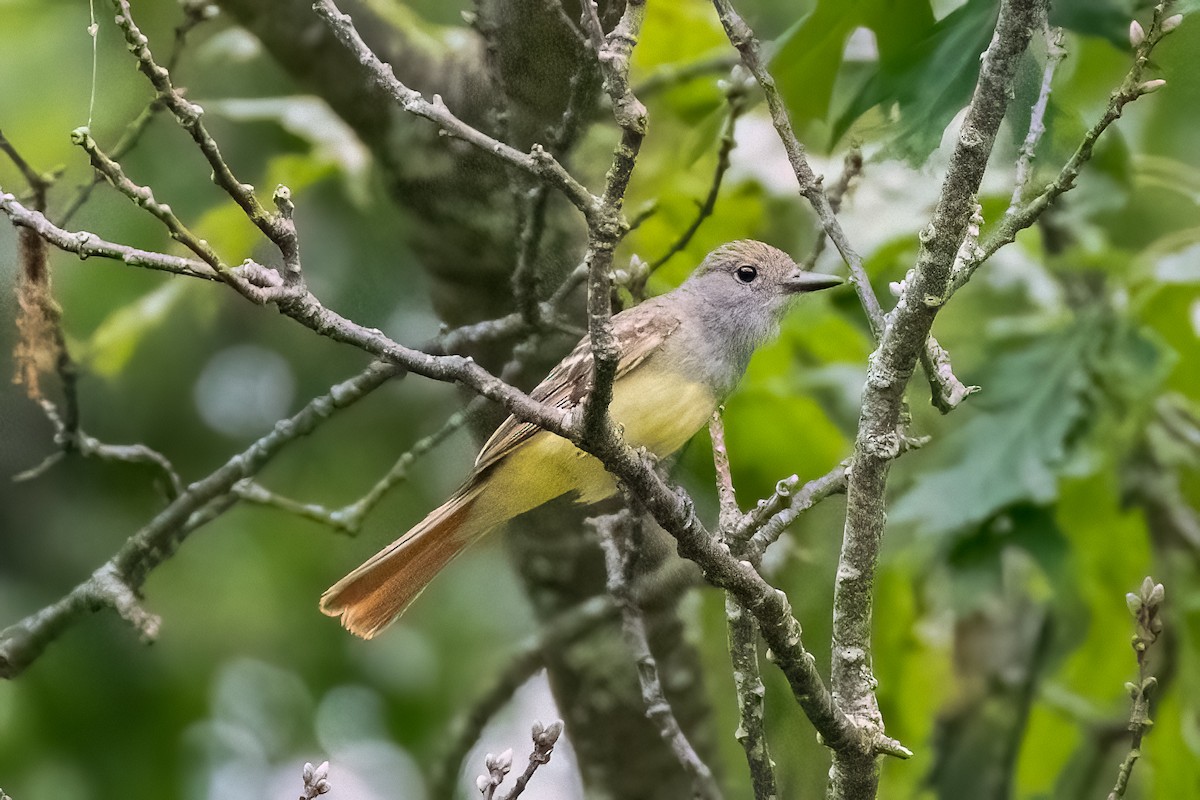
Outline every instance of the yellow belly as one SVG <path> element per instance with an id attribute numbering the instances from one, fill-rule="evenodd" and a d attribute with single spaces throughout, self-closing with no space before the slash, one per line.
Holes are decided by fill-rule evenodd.
<path id="1" fill-rule="evenodd" d="M 544 431 L 536 434 L 493 467 L 476 505 L 479 522 L 489 527 L 570 492 L 575 492 L 578 503 L 592 503 L 616 493 L 616 483 L 599 462 L 559 436 Z M 615 382 L 610 413 L 627 443 L 635 447 L 643 447 L 661 458 L 676 452 L 706 424 L 716 407 L 716 399 L 706 387 L 679 375 L 659 373 L 652 378 L 642 365 Z"/>

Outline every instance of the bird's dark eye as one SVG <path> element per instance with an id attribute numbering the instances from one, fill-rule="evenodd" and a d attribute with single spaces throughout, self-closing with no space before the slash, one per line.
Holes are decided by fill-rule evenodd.
<path id="1" fill-rule="evenodd" d="M 738 281 L 745 284 L 749 284 L 757 278 L 758 272 L 754 266 L 750 265 L 741 265 L 735 271 L 735 276 Z"/>

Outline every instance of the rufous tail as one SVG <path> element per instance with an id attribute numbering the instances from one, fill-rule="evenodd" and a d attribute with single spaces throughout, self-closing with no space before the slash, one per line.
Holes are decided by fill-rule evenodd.
<path id="1" fill-rule="evenodd" d="M 366 639 L 372 638 L 402 614 L 432 580 L 451 560 L 488 529 L 491 525 L 472 524 L 472 508 L 479 493 L 476 487 L 458 493 L 397 540 L 325 591 L 320 600 L 321 611 L 330 616 L 340 617 L 341 624 L 352 633 Z"/>

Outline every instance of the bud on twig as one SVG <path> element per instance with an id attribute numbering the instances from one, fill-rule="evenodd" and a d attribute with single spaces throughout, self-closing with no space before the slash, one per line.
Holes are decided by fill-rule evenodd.
<path id="1" fill-rule="evenodd" d="M 1139 87 L 1139 94 L 1147 94 L 1155 92 L 1168 82 L 1164 79 L 1154 79 L 1142 83 Z"/>
<path id="2" fill-rule="evenodd" d="M 1175 30 L 1180 25 L 1183 20 L 1183 14 L 1176 14 L 1164 19 L 1161 24 L 1161 30 L 1164 35 Z"/>
<path id="3" fill-rule="evenodd" d="M 485 760 L 485 765 L 489 771 L 503 774 L 507 774 L 511 769 L 513 757 L 513 751 L 510 747 L 498 755 L 487 753 Z"/>
<path id="4" fill-rule="evenodd" d="M 1129 41 L 1134 48 L 1139 47 L 1145 40 L 1145 32 L 1140 23 L 1136 20 L 1132 20 L 1129 27 Z"/>

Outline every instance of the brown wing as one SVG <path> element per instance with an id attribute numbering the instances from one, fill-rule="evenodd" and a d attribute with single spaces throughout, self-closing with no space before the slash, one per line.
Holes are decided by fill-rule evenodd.
<path id="1" fill-rule="evenodd" d="M 651 354 L 656 351 L 679 326 L 680 320 L 661 306 L 654 298 L 613 317 L 613 330 L 620 356 L 616 374 L 618 379 L 640 364 Z M 533 399 L 566 410 L 573 409 L 585 398 L 591 386 L 593 359 L 589 337 L 585 337 L 547 376 L 530 394 Z M 541 429 L 510 415 L 496 430 L 484 445 L 476 460 L 475 473 L 480 473 L 497 462 Z"/>

